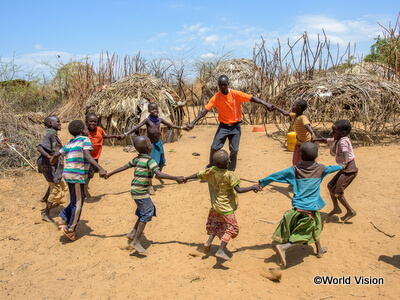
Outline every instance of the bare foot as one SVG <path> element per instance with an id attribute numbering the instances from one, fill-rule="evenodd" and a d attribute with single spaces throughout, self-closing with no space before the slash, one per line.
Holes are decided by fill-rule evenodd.
<path id="1" fill-rule="evenodd" d="M 286 251 L 283 247 L 283 245 L 276 245 L 276 249 L 278 253 L 280 256 L 281 260 L 282 268 L 285 268 L 287 264 L 286 261 Z"/>
<path id="2" fill-rule="evenodd" d="M 143 254 L 147 254 L 147 252 L 142 246 L 140 243 L 141 242 L 133 242 L 129 244 L 131 245 L 130 246 L 135 249 L 138 253 Z"/>
<path id="3" fill-rule="evenodd" d="M 341 220 L 344 222 L 346 222 L 357 215 L 357 213 L 353 210 L 354 211 L 347 212 L 345 216 L 341 217 Z"/>
<path id="4" fill-rule="evenodd" d="M 67 227 L 67 223 L 62 219 L 59 221 L 58 222 L 59 229 L 61 229 L 63 226 L 64 228 Z"/>
<path id="5" fill-rule="evenodd" d="M 210 252 L 211 245 L 205 243 L 204 246 L 204 252 L 207 254 L 211 253 Z"/>
<path id="6" fill-rule="evenodd" d="M 134 237 L 136 233 L 136 229 L 133 229 L 130 233 L 126 234 L 126 238 L 131 241 L 133 241 Z"/>
<path id="7" fill-rule="evenodd" d="M 323 258 L 321 257 L 325 254 L 323 253 L 326 253 L 328 249 L 327 247 L 323 247 L 318 251 L 317 256 L 317 258 Z"/>
<path id="8" fill-rule="evenodd" d="M 327 214 L 327 218 L 328 218 L 334 215 L 334 214 L 338 214 L 342 213 L 341 209 L 339 207 L 338 209 L 334 209 L 330 212 Z"/>
<path id="9" fill-rule="evenodd" d="M 47 211 L 42 211 L 41 216 L 43 221 L 51 223 L 51 222 L 55 222 L 54 221 L 48 213 L 45 212 Z"/>
<path id="10" fill-rule="evenodd" d="M 217 257 L 223 259 L 227 261 L 231 261 L 231 258 L 229 256 L 228 257 L 226 253 L 220 250 L 218 250 L 215 255 Z"/>

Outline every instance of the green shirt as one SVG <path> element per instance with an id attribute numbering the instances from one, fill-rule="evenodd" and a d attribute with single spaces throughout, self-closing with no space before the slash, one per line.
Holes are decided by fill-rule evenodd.
<path id="1" fill-rule="evenodd" d="M 214 166 L 197 173 L 197 177 L 202 180 L 206 180 L 208 183 L 212 206 L 214 210 L 218 213 L 225 215 L 233 213 L 238 207 L 238 195 L 234 188 L 237 185 L 241 182 L 239 177 L 232 171 L 225 169 L 220 169 Z"/>

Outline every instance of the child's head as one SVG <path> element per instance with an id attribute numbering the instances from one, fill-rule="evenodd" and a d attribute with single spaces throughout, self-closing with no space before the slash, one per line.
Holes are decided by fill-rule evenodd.
<path id="1" fill-rule="evenodd" d="M 149 114 L 153 117 L 158 117 L 158 107 L 157 103 L 153 102 L 152 102 L 148 104 L 148 110 Z"/>
<path id="2" fill-rule="evenodd" d="M 86 124 L 88 128 L 88 130 L 93 131 L 95 131 L 97 127 L 97 124 L 98 118 L 96 114 L 92 112 L 88 112 L 90 113 L 86 114 Z"/>
<path id="3" fill-rule="evenodd" d="M 44 125 L 48 128 L 51 128 L 57 131 L 61 130 L 61 125 L 60 121 L 58 117 L 54 115 L 49 115 L 51 116 L 47 116 L 44 121 Z"/>
<path id="4" fill-rule="evenodd" d="M 229 80 L 227 76 L 225 75 L 221 75 L 218 79 L 218 85 L 221 92 L 225 95 L 227 95 L 229 91 Z"/>
<path id="5" fill-rule="evenodd" d="M 351 131 L 351 125 L 349 121 L 347 120 L 342 119 L 335 122 L 332 126 L 332 134 L 335 140 L 338 140 L 343 137 L 348 135 Z"/>
<path id="6" fill-rule="evenodd" d="M 152 145 L 150 139 L 146 136 L 138 136 L 133 140 L 133 144 L 135 148 L 139 153 L 143 154 L 147 154 L 151 153 L 152 149 Z"/>
<path id="7" fill-rule="evenodd" d="M 220 169 L 227 169 L 228 166 L 230 162 L 229 153 L 228 155 L 227 151 L 221 149 L 221 150 L 216 151 L 213 156 L 213 162 L 216 167 Z"/>
<path id="8" fill-rule="evenodd" d="M 293 113 L 296 113 L 296 115 L 300 115 L 301 114 L 307 109 L 308 105 L 306 100 L 302 99 L 297 99 L 293 104 L 292 109 L 291 109 Z"/>
<path id="9" fill-rule="evenodd" d="M 71 121 L 68 127 L 68 129 L 71 135 L 75 136 L 73 137 L 80 135 L 86 136 L 88 135 L 88 131 L 87 127 L 83 121 L 81 120 L 75 120 Z"/>
<path id="10" fill-rule="evenodd" d="M 314 161 L 318 156 L 318 146 L 315 144 L 311 142 L 306 142 L 302 144 L 300 148 L 302 160 L 305 161 Z"/>

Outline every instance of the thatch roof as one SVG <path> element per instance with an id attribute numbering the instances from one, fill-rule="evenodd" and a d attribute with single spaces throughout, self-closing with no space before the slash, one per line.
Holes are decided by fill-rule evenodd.
<path id="1" fill-rule="evenodd" d="M 216 66 L 206 78 L 206 82 L 202 90 L 202 98 L 206 101 L 215 94 L 219 90 L 217 83 L 219 76 L 224 75 L 228 76 L 230 83 L 230 88 L 251 94 L 256 94 L 260 92 L 262 83 L 262 72 L 261 68 L 251 60 L 242 58 L 240 59 L 231 59 L 223 62 Z"/>
<path id="2" fill-rule="evenodd" d="M 172 89 L 159 79 L 151 75 L 138 73 L 137 73 L 121 79 L 112 84 L 104 86 L 101 91 L 97 92 L 90 97 L 86 104 L 87 108 L 93 104 L 95 112 L 99 118 L 101 126 L 110 134 L 116 133 L 122 133 L 126 131 L 139 123 L 142 118 L 148 116 L 147 107 L 150 102 L 154 102 L 158 104 L 160 117 L 179 124 L 180 120 L 176 120 L 174 110 L 182 104 L 178 96 Z"/>

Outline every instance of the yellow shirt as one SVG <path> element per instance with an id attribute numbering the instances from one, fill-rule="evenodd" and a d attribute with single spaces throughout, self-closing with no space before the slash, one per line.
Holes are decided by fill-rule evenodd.
<path id="1" fill-rule="evenodd" d="M 296 114 L 294 113 L 290 113 L 289 117 L 290 117 L 291 121 L 294 121 L 293 127 L 296 133 L 296 139 L 297 139 L 296 143 L 297 145 L 301 145 L 305 142 L 310 142 L 312 137 L 310 132 L 306 129 L 305 125 L 309 125 L 310 123 L 308 119 L 305 115 L 296 116 Z"/>
<path id="2" fill-rule="evenodd" d="M 238 207 L 238 195 L 234 188 L 237 185 L 241 182 L 239 177 L 232 171 L 225 169 L 220 169 L 214 166 L 197 173 L 197 178 L 208 181 L 209 190 L 211 199 L 211 203 L 214 210 L 218 213 L 225 215 L 233 213 Z"/>

